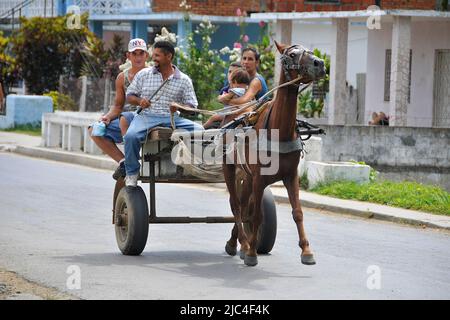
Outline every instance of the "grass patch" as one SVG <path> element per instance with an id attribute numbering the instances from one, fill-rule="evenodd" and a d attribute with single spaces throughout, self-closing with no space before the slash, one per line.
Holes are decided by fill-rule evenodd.
<path id="1" fill-rule="evenodd" d="M 423 211 L 438 214 L 450 216 L 450 194 L 439 187 L 435 186 L 425 185 L 414 182 L 408 182 L 376 181 L 361 185 L 354 182 L 346 181 L 339 181 L 318 185 L 310 191 L 325 195 L 332 196 L 337 198 L 364 201 L 408 209 Z"/>
<path id="2" fill-rule="evenodd" d="M 17 133 L 30 135 L 35 136 L 41 136 L 41 126 L 39 125 L 35 125 L 27 124 L 25 125 L 18 125 L 13 128 L 3 129 L 1 130 L 3 131 Z"/>

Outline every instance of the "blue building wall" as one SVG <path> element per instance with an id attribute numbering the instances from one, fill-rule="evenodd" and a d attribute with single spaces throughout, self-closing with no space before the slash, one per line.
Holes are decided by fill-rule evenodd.
<path id="1" fill-rule="evenodd" d="M 238 41 L 241 32 L 239 27 L 234 23 L 219 23 L 214 25 L 219 26 L 216 32 L 212 38 L 211 48 L 219 50 L 226 46 L 227 46 L 231 49 L 233 48 L 233 44 Z M 257 23 L 250 23 L 245 27 L 245 32 L 249 37 L 249 43 L 253 43 L 258 42 L 261 36 L 261 29 Z M 177 33 L 178 28 L 178 24 L 173 24 L 169 26 L 171 32 Z M 194 38 L 195 41 L 200 48 L 201 45 L 201 39 L 199 35 L 195 35 Z M 199 24 L 200 23 L 192 23 L 192 31 L 195 31 Z"/>
<path id="2" fill-rule="evenodd" d="M 12 95 L 13 94 L 7 96 L 6 103 L 6 116 L 0 116 L 0 128 L 10 128 L 19 125 L 29 124 L 38 125 L 41 123 L 43 114 L 53 112 L 53 103 L 51 98 L 46 96 L 40 96 Z"/>

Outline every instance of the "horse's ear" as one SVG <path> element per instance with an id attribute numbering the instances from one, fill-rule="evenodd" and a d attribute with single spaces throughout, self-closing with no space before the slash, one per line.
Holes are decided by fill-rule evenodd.
<path id="1" fill-rule="evenodd" d="M 275 45 L 276 45 L 277 49 L 279 51 L 280 55 L 286 47 L 286 45 L 278 43 L 275 39 L 274 41 Z"/>

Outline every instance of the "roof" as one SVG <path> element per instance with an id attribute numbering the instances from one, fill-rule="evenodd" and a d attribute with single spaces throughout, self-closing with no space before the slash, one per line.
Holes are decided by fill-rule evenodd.
<path id="1" fill-rule="evenodd" d="M 361 10 L 355 11 L 326 11 L 304 12 L 283 12 L 257 13 L 251 14 L 251 18 L 262 20 L 295 20 L 312 19 L 319 20 L 335 18 L 366 18 L 372 16 L 408 16 L 417 18 L 450 19 L 450 12 L 430 10 L 379 10 L 377 11 Z"/>
<path id="2" fill-rule="evenodd" d="M 126 21 L 141 20 L 155 22 L 176 22 L 184 19 L 184 14 L 180 12 L 160 12 L 162 13 L 126 14 L 112 14 L 106 15 L 100 14 L 93 14 L 89 16 L 89 20 L 114 21 Z M 221 16 L 203 15 L 191 14 L 189 19 L 193 22 L 201 22 L 205 20 L 208 20 L 213 23 L 237 23 L 239 20 L 239 18 L 235 16 Z M 250 17 L 244 18 L 244 22 L 249 23 L 257 23 L 261 20 Z"/>

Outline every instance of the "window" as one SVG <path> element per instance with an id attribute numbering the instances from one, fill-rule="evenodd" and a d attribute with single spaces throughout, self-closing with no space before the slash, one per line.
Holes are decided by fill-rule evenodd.
<path id="1" fill-rule="evenodd" d="M 392 52 L 391 48 L 386 50 L 385 59 L 385 73 L 384 94 L 384 101 L 390 101 L 390 91 L 391 69 L 391 58 Z M 411 89 L 411 79 L 412 57 L 412 50 L 410 50 L 409 64 L 408 85 L 408 103 L 410 103 Z"/>

